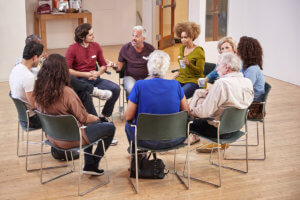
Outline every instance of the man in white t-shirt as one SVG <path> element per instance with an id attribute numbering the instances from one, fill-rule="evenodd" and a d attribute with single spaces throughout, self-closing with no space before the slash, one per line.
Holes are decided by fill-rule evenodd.
<path id="1" fill-rule="evenodd" d="M 25 47 L 23 53 L 23 57 L 21 62 L 15 66 L 11 72 L 9 79 L 9 84 L 11 92 L 12 97 L 24 101 L 29 108 L 33 108 L 34 104 L 33 92 L 35 79 L 34 75 L 31 71 L 31 69 L 37 66 L 42 56 L 43 50 L 43 45 L 35 41 L 30 41 Z M 30 128 L 36 128 L 40 127 L 40 122 L 36 115 L 31 114 L 30 121 Z M 22 125 L 25 125 L 22 123 L 21 121 Z"/>

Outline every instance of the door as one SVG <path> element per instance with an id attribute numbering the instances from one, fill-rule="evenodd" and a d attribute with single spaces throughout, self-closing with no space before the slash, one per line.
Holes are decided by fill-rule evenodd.
<path id="1" fill-rule="evenodd" d="M 163 49 L 172 46 L 174 43 L 174 13 L 176 4 L 175 0 L 157 0 L 157 6 L 159 6 L 159 34 L 157 35 L 158 43 L 158 49 Z"/>

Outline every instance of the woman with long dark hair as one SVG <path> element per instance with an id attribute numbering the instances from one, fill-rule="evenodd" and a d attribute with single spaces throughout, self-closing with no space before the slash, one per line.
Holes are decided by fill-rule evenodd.
<path id="1" fill-rule="evenodd" d="M 43 113 L 55 115 L 66 115 L 71 114 L 76 118 L 80 126 L 85 125 L 87 126 L 82 136 L 83 141 L 83 145 L 91 143 L 101 138 L 103 138 L 106 150 L 109 146 L 114 136 L 115 127 L 112 123 L 104 122 L 102 124 L 97 116 L 87 113 L 79 98 L 70 86 L 69 70 L 65 58 L 58 54 L 50 54 L 44 62 L 42 67 L 38 74 L 34 89 L 34 93 L 36 108 Z M 105 171 L 97 169 L 101 158 L 85 154 L 85 165 L 83 171 L 85 173 L 95 175 L 101 175 Z M 46 136 L 55 146 L 62 148 L 71 148 L 79 145 L 79 141 L 71 142 L 73 141 L 62 141 Z M 103 151 L 101 143 L 99 143 L 93 155 L 103 156 Z M 92 154 L 92 146 L 85 150 L 85 152 Z"/>
<path id="2" fill-rule="evenodd" d="M 265 83 L 264 76 L 262 72 L 263 68 L 263 51 L 261 46 L 257 39 L 250 37 L 244 36 L 240 38 L 237 49 L 237 54 L 241 59 L 243 63 L 242 71 L 244 75 L 244 77 L 249 78 L 252 82 L 254 90 L 254 102 L 258 102 L 262 100 L 265 93 Z"/>

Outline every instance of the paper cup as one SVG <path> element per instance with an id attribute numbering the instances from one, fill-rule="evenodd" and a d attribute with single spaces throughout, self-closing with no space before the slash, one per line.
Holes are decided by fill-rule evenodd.
<path id="1" fill-rule="evenodd" d="M 206 83 L 205 78 L 199 78 L 198 80 L 199 86 L 200 88 L 204 88 L 205 86 L 205 81 Z"/>
<path id="2" fill-rule="evenodd" d="M 180 64 L 180 66 L 183 70 L 186 66 L 183 60 L 179 60 Z"/>

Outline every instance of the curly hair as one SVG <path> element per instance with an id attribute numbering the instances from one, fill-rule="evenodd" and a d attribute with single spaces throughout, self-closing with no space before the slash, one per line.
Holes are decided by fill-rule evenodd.
<path id="1" fill-rule="evenodd" d="M 178 38 L 181 38 L 181 34 L 182 32 L 186 32 L 187 36 L 191 38 L 192 38 L 193 42 L 200 34 L 200 26 L 197 24 L 193 22 L 184 22 L 176 24 L 175 29 L 175 33 Z"/>
<path id="2" fill-rule="evenodd" d="M 237 49 L 237 54 L 239 55 L 243 62 L 243 70 L 245 70 L 250 66 L 255 65 L 259 65 L 259 66 L 261 70 L 263 69 L 262 64 L 263 66 L 263 51 L 261 46 L 257 39 L 250 37 L 244 36 L 240 38 Z"/>
<path id="3" fill-rule="evenodd" d="M 87 23 L 84 23 L 78 26 L 77 27 L 75 30 L 75 36 L 74 40 L 79 43 L 82 43 L 83 42 L 83 38 L 85 38 L 88 34 L 90 29 L 92 29 L 92 26 L 91 25 Z"/>
<path id="4" fill-rule="evenodd" d="M 66 61 L 64 57 L 58 54 L 50 54 L 43 63 L 43 65 L 37 76 L 37 79 L 35 83 L 34 88 L 33 94 L 35 98 L 36 103 L 43 108 L 48 108 L 59 99 L 62 95 L 64 86 L 70 86 L 70 78 L 68 66 Z"/>
<path id="5" fill-rule="evenodd" d="M 167 53 L 160 50 L 154 50 L 149 56 L 147 65 L 150 77 L 151 76 L 153 76 L 164 77 L 169 67 L 170 63 L 170 58 L 168 54 Z"/>
<path id="6" fill-rule="evenodd" d="M 237 51 L 236 42 L 234 41 L 232 37 L 224 37 L 220 39 L 218 43 L 217 48 L 219 52 L 220 55 L 221 53 L 221 47 L 225 42 L 226 44 L 226 42 L 230 44 L 235 54 Z"/>

